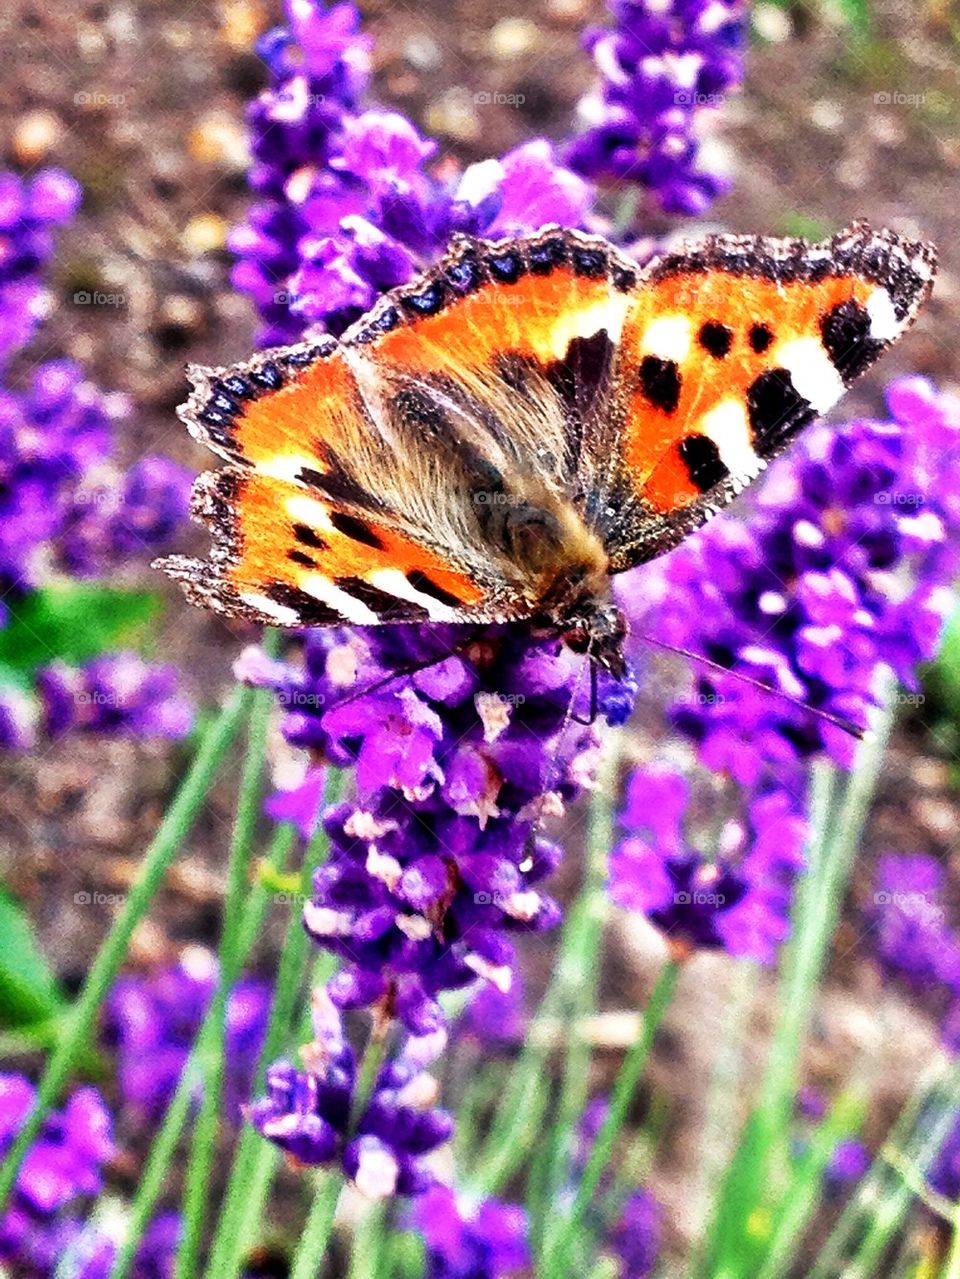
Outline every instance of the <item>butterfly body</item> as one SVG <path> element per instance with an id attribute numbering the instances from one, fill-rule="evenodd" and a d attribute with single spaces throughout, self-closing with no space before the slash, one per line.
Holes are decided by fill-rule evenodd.
<path id="1" fill-rule="evenodd" d="M 193 512 L 215 535 L 208 561 L 173 557 L 161 562 L 196 602 L 229 614 L 280 625 L 525 621 L 555 633 L 617 675 L 625 626 L 611 599 L 610 577 L 666 551 L 731 500 L 910 325 L 931 286 L 933 249 L 858 224 L 823 244 L 720 235 L 656 259 L 642 269 L 601 238 L 551 227 L 524 239 L 493 242 L 457 239 L 434 270 L 384 297 L 344 335 L 267 352 L 231 369 L 191 370 L 196 389 L 181 414 L 192 432 L 229 463 L 197 481 Z"/>

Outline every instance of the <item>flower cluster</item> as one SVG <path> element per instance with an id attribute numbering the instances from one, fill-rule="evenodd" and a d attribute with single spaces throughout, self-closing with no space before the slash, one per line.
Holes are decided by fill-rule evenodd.
<path id="1" fill-rule="evenodd" d="M 684 776 L 666 767 L 652 766 L 636 770 L 630 778 L 622 824 L 631 834 L 613 850 L 610 861 L 609 894 L 619 906 L 645 914 L 680 955 L 699 948 L 721 948 L 732 954 L 770 963 L 787 934 L 791 886 L 802 865 L 807 826 L 801 811 L 785 789 L 755 790 L 741 797 L 742 811 L 725 823 L 709 855 L 687 842 L 683 829 L 691 803 L 690 787 Z"/>
<path id="2" fill-rule="evenodd" d="M 102 732 L 120 736 L 180 738 L 189 732 L 194 720 L 194 709 L 190 700 L 180 692 L 178 672 L 174 666 L 146 663 L 137 653 L 120 651 L 104 654 L 81 666 L 72 666 L 60 660 L 38 670 L 37 682 L 43 731 L 54 738 L 75 730 Z"/>
<path id="3" fill-rule="evenodd" d="M 217 980 L 217 962 L 210 952 L 197 946 L 185 949 L 177 965 L 145 975 L 124 975 L 113 985 L 105 1010 L 104 1037 L 116 1052 L 119 1088 L 125 1101 L 151 1118 L 160 1116 L 171 1099 L 213 995 Z M 232 988 L 227 1004 L 226 1045 L 228 1110 L 235 1116 L 247 1096 L 264 1038 L 270 1002 L 270 984 L 247 978 Z"/>
<path id="4" fill-rule="evenodd" d="M 560 911 L 538 885 L 556 867 L 561 850 L 538 834 L 540 822 L 589 783 L 598 740 L 595 729 L 567 722 L 571 713 L 585 718 L 591 697 L 583 663 L 556 640 L 534 639 L 520 628 L 493 626 L 482 629 L 387 627 L 357 635 L 306 634 L 302 670 L 244 655 L 239 670 L 258 683 L 272 687 L 287 710 L 283 730 L 290 741 L 338 764 L 354 765 L 357 799 L 328 811 L 323 820 L 332 844 L 330 858 L 315 874 L 313 897 L 304 910 L 304 924 L 316 944 L 341 956 L 345 963 L 330 985 L 331 996 L 343 1009 L 380 1004 L 418 1036 L 445 1024 L 436 996 L 484 977 L 507 990 L 515 958 L 510 934 L 553 927 Z M 612 722 L 622 722 L 632 705 L 631 690 L 602 677 L 599 688 L 600 711 Z"/>
<path id="5" fill-rule="evenodd" d="M 655 609 L 657 638 L 702 654 L 732 671 L 730 675 L 698 673 L 696 696 L 674 706 L 673 724 L 698 744 L 702 763 L 752 786 L 769 765 L 787 772 L 816 752 L 827 751 L 839 764 L 850 765 L 855 741 L 845 730 L 808 713 L 807 706 L 865 725 L 875 701 L 877 673 L 886 667 L 907 687 L 915 689 L 917 664 L 932 657 L 952 597 L 948 587 L 957 573 L 960 524 L 960 402 L 917 377 L 894 382 L 887 391 L 892 422 L 854 421 L 843 429 L 815 428 L 771 472 L 750 525 L 721 516 L 662 562 L 626 578 L 620 598 L 641 633 L 648 610 Z M 799 705 L 737 680 L 737 671 L 790 695 Z"/>
<path id="6" fill-rule="evenodd" d="M 699 216 L 729 186 L 716 164 L 703 152 L 702 139 L 729 90 L 742 81 L 747 8 L 743 0 L 610 0 L 615 27 L 590 29 L 584 37 L 600 76 L 600 88 L 580 104 L 587 128 L 573 143 L 567 157 L 573 168 L 591 178 L 611 178 L 639 185 L 649 191 L 667 212 Z"/>
<path id="7" fill-rule="evenodd" d="M 28 342 L 47 310 L 48 298 L 39 277 L 53 253 L 53 228 L 70 221 L 79 206 L 81 195 L 79 184 L 61 169 L 41 169 L 28 182 L 9 172 L 0 172 L 0 364 L 4 363 L 10 354 Z"/>
<path id="8" fill-rule="evenodd" d="M 914 854 L 882 854 L 876 865 L 873 897 L 868 913 L 876 953 L 885 974 L 903 983 L 913 993 L 928 996 L 942 1013 L 941 1034 L 945 1046 L 954 1054 L 960 1052 L 960 934 L 949 921 L 943 904 L 948 898 L 944 867 L 930 855 Z"/>
<path id="9" fill-rule="evenodd" d="M 505 1279 L 530 1263 L 526 1215 L 522 1208 L 490 1199 L 472 1204 L 447 1186 L 435 1184 L 416 1203 L 414 1222 L 426 1245 L 426 1279 Z"/>
<path id="10" fill-rule="evenodd" d="M 258 50 L 270 69 L 271 85 L 252 103 L 248 114 L 254 159 L 249 181 L 258 199 L 228 241 L 238 260 L 233 273 L 234 286 L 253 297 L 263 321 L 262 343 L 290 342 L 312 324 L 338 333 L 371 306 L 382 291 L 406 282 L 417 269 L 437 259 L 454 232 L 508 235 L 553 221 L 581 226 L 593 192 L 584 180 L 556 163 L 550 144 L 541 139 L 527 143 L 501 158 L 473 165 L 459 175 L 430 172 L 437 143 L 421 137 L 412 122 L 395 112 L 361 106 L 369 81 L 369 38 L 360 33 L 358 9 L 346 1 L 325 9 L 317 0 L 289 0 L 286 26 L 263 37 Z"/>
<path id="11" fill-rule="evenodd" d="M 100 1095 L 92 1087 L 78 1090 L 62 1110 L 50 1114 L 38 1139 L 30 1148 L 19 1173 L 11 1205 L 0 1221 L 0 1262 L 17 1262 L 21 1273 L 46 1277 L 52 1275 L 65 1243 L 79 1228 L 76 1212 L 84 1201 L 101 1192 L 103 1166 L 114 1154 L 111 1117 Z M 0 1075 L 0 1153 L 6 1153 L 34 1104 L 35 1088 L 23 1075 Z"/>
<path id="12" fill-rule="evenodd" d="M 86 1220 L 87 1204 L 102 1191 L 104 1166 L 115 1156 L 112 1116 L 98 1091 L 88 1087 L 77 1090 L 62 1110 L 50 1113 L 39 1137 L 28 1151 L 19 1172 L 10 1206 L 0 1220 L 0 1262 L 23 1279 L 52 1279 L 63 1274 L 75 1279 L 109 1279 L 117 1244 L 98 1219 Z M 150 1222 L 137 1249 L 130 1279 L 163 1279 L 170 1274 L 181 1227 L 179 1216 L 165 1212 Z M 35 1088 L 23 1075 L 0 1074 L 0 1156 L 8 1150 L 35 1101 Z"/>
<path id="13" fill-rule="evenodd" d="M 132 553 L 151 553 L 166 546 L 188 512 L 190 474 L 162 457 L 146 456 L 125 473 L 114 460 L 114 425 L 131 411 L 126 397 L 96 388 L 79 364 L 63 358 L 40 362 L 27 386 L 14 386 L 0 379 L 0 598 L 0 627 L 9 624 L 10 614 L 27 595 L 65 573 L 73 577 L 101 577 Z M 0 173 L 0 362 L 29 340 L 44 312 L 47 297 L 39 275 L 52 253 L 52 227 L 70 219 L 81 197 L 77 183 L 58 170 L 44 170 L 28 181 L 9 173 Z M 40 712 L 31 689 L 0 671 L 0 746 L 28 747 Z M 163 715 L 120 718 L 127 731 L 183 735 L 191 723 L 181 703 L 175 718 Z M 108 728 L 112 718 L 77 714 L 77 721 Z M 71 673 L 78 687 L 101 677 L 81 670 Z"/>
<path id="14" fill-rule="evenodd" d="M 284 1060 L 273 1064 L 267 1071 L 267 1094 L 248 1108 L 248 1119 L 259 1132 L 299 1162 L 313 1166 L 337 1163 L 360 1191 L 372 1199 L 421 1194 L 431 1183 L 431 1176 L 422 1163 L 423 1157 L 447 1141 L 452 1133 L 452 1118 L 433 1106 L 438 1091 L 436 1081 L 424 1070 L 440 1055 L 446 1044 L 445 1031 L 406 1038 L 399 1052 L 379 1068 L 369 1097 L 359 1096 L 359 1076 L 354 1052 L 345 1039 L 340 1012 L 324 987 L 313 992 L 313 1040 L 302 1048 L 303 1072 Z"/>

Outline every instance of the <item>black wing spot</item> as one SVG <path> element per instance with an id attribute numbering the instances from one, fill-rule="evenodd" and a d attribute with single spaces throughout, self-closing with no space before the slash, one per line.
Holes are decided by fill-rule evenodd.
<path id="1" fill-rule="evenodd" d="M 884 349 L 885 343 L 870 337 L 871 322 L 868 312 L 856 300 L 851 298 L 833 308 L 821 321 L 821 332 L 823 343 L 833 363 L 845 382 L 851 381 L 872 364 Z"/>
<path id="2" fill-rule="evenodd" d="M 427 316 L 436 314 L 442 309 L 445 299 L 445 290 L 441 281 L 435 279 L 420 293 L 401 296 L 400 300 L 402 305 L 417 316 Z"/>
<path id="3" fill-rule="evenodd" d="M 402 599 L 378 588 L 361 578 L 353 576 L 346 576 L 335 579 L 336 586 L 369 608 L 382 620 L 424 621 L 429 619 L 428 610 L 421 605 Z"/>
<path id="4" fill-rule="evenodd" d="M 566 262 L 567 258 L 567 247 L 565 241 L 558 236 L 528 247 L 528 258 L 531 272 L 540 275 L 545 275 Z"/>
<path id="5" fill-rule="evenodd" d="M 718 447 L 715 442 L 706 435 L 693 433 L 681 440 L 678 446 L 679 455 L 687 471 L 692 484 L 703 494 L 727 478 L 730 472 L 721 459 Z"/>
<path id="6" fill-rule="evenodd" d="M 261 389 L 271 391 L 280 390 L 284 384 L 284 377 L 278 365 L 272 362 L 267 363 L 251 371 L 250 377 L 252 382 Z"/>
<path id="7" fill-rule="evenodd" d="M 425 573 L 420 570 L 411 570 L 406 575 L 407 580 L 415 590 L 434 599 L 443 604 L 457 608 L 463 608 L 463 601 L 456 596 L 439 585 Z"/>
<path id="8" fill-rule="evenodd" d="M 275 582 L 267 586 L 265 594 L 279 605 L 290 608 L 297 614 L 300 624 L 309 626 L 342 625 L 347 620 L 334 609 L 301 589 L 285 583 Z"/>
<path id="9" fill-rule="evenodd" d="M 748 339 L 751 348 L 754 353 L 761 354 L 767 350 L 773 341 L 773 332 L 766 324 L 754 323 L 749 330 Z"/>
<path id="10" fill-rule="evenodd" d="M 306 568 L 311 569 L 317 568 L 316 562 L 313 558 L 302 551 L 296 549 L 289 552 L 287 558 L 292 562 Z"/>
<path id="11" fill-rule="evenodd" d="M 573 269 L 576 275 L 592 278 L 599 278 L 606 274 L 608 261 L 606 253 L 600 249 L 575 245 L 572 254 Z"/>
<path id="12" fill-rule="evenodd" d="M 484 274 L 480 261 L 475 253 L 470 252 L 465 254 L 458 260 L 447 267 L 444 274 L 449 285 L 457 294 L 466 294 L 474 291 L 484 283 Z"/>
<path id="13" fill-rule="evenodd" d="M 301 523 L 295 523 L 293 526 L 293 531 L 296 538 L 302 545 L 310 547 L 317 550 L 323 550 L 327 549 L 328 545 L 318 533 L 308 525 Z"/>
<path id="14" fill-rule="evenodd" d="M 712 356 L 717 359 L 723 359 L 729 352 L 732 344 L 733 336 L 731 329 L 718 321 L 708 321 L 702 325 L 698 337 L 700 345 Z"/>
<path id="15" fill-rule="evenodd" d="M 505 283 L 513 283 L 524 273 L 525 265 L 519 253 L 515 251 L 506 251 L 508 252 L 488 254 L 485 260 L 491 275 L 495 280 Z"/>
<path id="16" fill-rule="evenodd" d="M 787 369 L 773 369 L 759 376 L 751 385 L 747 394 L 747 404 L 754 446 L 761 456 L 768 456 L 777 451 L 799 430 L 817 416 L 808 401 L 797 393 Z"/>
<path id="17" fill-rule="evenodd" d="M 383 542 L 373 530 L 363 521 L 343 512 L 332 512 L 330 516 L 331 523 L 337 531 L 357 542 L 375 549 L 382 550 L 384 546 Z"/>
<path id="18" fill-rule="evenodd" d="M 602 329 L 589 337 L 576 337 L 571 340 L 562 359 L 550 363 L 546 369 L 546 378 L 568 408 L 585 415 L 609 378 L 614 356 L 615 348 L 606 331 Z"/>
<path id="19" fill-rule="evenodd" d="M 672 414 L 678 407 L 682 385 L 678 363 L 653 356 L 646 356 L 641 362 L 639 372 L 640 386 L 645 397 L 650 404 L 668 414 Z"/>

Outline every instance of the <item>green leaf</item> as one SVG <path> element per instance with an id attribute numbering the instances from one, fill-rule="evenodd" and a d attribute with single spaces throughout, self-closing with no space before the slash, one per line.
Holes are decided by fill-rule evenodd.
<path id="1" fill-rule="evenodd" d="M 90 584 L 63 582 L 42 588 L 11 604 L 8 623 L 0 632 L 0 666 L 14 673 L 29 673 L 58 658 L 73 663 L 85 661 L 111 648 L 127 645 L 135 646 L 159 611 L 162 598 L 156 593 Z"/>
<path id="2" fill-rule="evenodd" d="M 66 1001 L 54 975 L 41 950 L 31 921 L 22 907 L 5 888 L 0 887 L 0 1024 L 6 1027 L 20 1027 L 47 1021 L 65 1009 Z"/>

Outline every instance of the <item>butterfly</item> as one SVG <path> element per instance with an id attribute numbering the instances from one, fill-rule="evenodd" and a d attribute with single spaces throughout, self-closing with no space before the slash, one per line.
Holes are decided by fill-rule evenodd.
<path id="1" fill-rule="evenodd" d="M 260 353 L 230 368 L 190 368 L 194 391 L 180 412 L 190 432 L 229 464 L 196 480 L 192 514 L 214 534 L 206 561 L 174 555 L 158 562 L 196 603 L 229 615 L 286 627 L 393 623 L 521 621 L 559 638 L 616 677 L 624 672 L 625 622 L 612 600 L 611 577 L 666 552 L 733 499 L 909 327 L 931 289 L 936 262 L 935 248 L 859 222 L 823 243 L 717 234 L 656 257 L 642 268 L 603 238 L 550 225 L 532 236 L 495 241 L 457 237 L 434 268 L 387 294 L 337 340 L 328 336 Z"/>

